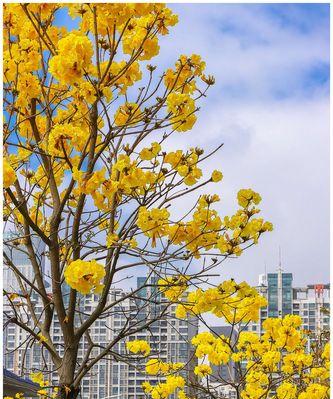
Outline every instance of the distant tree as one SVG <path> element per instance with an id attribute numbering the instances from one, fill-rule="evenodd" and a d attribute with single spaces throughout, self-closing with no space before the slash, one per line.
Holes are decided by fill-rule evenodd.
<path id="1" fill-rule="evenodd" d="M 40 384 L 42 397 L 76 398 L 80 391 L 82 379 L 99 360 L 112 355 L 119 361 L 123 358 L 112 350 L 119 340 L 126 339 L 149 326 L 170 311 L 170 304 L 181 302 L 187 291 L 207 281 L 207 276 L 227 258 L 241 255 L 243 250 L 257 243 L 261 234 L 272 229 L 272 224 L 256 217 L 261 196 L 250 189 L 241 189 L 238 194 L 239 209 L 234 215 L 221 217 L 213 206 L 220 200 L 216 194 L 194 196 L 196 191 L 211 183 L 217 183 L 224 177 L 217 169 L 204 178 L 200 165 L 221 146 L 208 153 L 194 145 L 185 150 L 173 148 L 167 151 L 169 137 L 191 130 L 196 121 L 199 101 L 214 82 L 214 77 L 204 75 L 205 63 L 199 55 L 180 56 L 173 67 L 163 71 L 147 62 L 159 53 L 159 38 L 177 23 L 177 18 L 167 6 L 152 3 L 130 4 L 97 4 L 13 3 L 4 5 L 4 177 L 3 181 L 5 230 L 15 230 L 17 237 L 6 240 L 5 246 L 23 251 L 29 257 L 33 275 L 32 280 L 21 272 L 8 251 L 4 255 L 4 262 L 16 276 L 20 289 L 16 292 L 5 291 L 5 299 L 11 308 L 5 324 L 15 324 L 30 336 L 24 345 L 39 342 L 42 353 L 48 353 L 54 364 L 50 370 L 45 362 L 31 377 Z M 115 306 L 122 306 L 121 300 L 108 304 L 109 288 L 139 265 L 150 276 L 158 277 L 158 288 L 164 295 L 162 311 L 137 325 L 136 315 L 128 315 L 126 325 L 115 340 L 99 350 L 98 356 L 92 354 L 98 345 L 92 340 L 89 332 L 94 323 L 109 314 Z M 80 297 L 92 293 L 99 295 L 98 305 L 87 315 L 80 314 Z M 59 319 L 64 342 L 63 355 L 49 332 L 54 318 Z M 149 344 L 133 340 L 122 360 L 129 361 L 131 353 L 149 355 Z M 78 360 L 78 349 L 84 338 L 91 342 L 83 360 Z M 77 28 L 61 27 L 61 20 L 68 12 Z M 49 386 L 48 375 L 53 371 L 59 374 L 59 387 Z M 42 264 L 49 263 L 51 290 L 49 294 Z M 43 305 L 42 313 L 37 315 L 32 296 L 36 297 Z M 41 240 L 47 248 L 40 253 L 34 244 L 35 239 Z M 135 300 L 138 293 L 133 290 L 127 296 Z M 257 309 L 261 300 L 255 297 L 253 306 Z M 235 289 L 234 282 L 224 282 L 230 289 Z M 185 309 L 180 306 L 178 317 L 184 316 Z M 238 292 L 248 292 L 245 284 Z M 158 301 L 157 294 L 147 301 Z M 152 285 L 148 277 L 145 286 Z M 178 378 L 179 388 L 184 383 Z"/>

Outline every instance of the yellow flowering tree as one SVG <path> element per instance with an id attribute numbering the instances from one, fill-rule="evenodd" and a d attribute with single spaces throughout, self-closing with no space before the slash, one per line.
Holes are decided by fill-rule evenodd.
<path id="1" fill-rule="evenodd" d="M 263 333 L 260 337 L 256 332 L 245 331 L 246 323 L 230 323 L 232 327 L 231 333 L 227 336 L 215 334 L 212 332 L 200 333 L 192 339 L 192 343 L 196 349 L 195 354 L 203 364 L 194 369 L 194 373 L 198 376 L 198 380 L 192 385 L 201 397 L 217 397 L 223 387 L 232 387 L 237 399 L 261 399 L 265 398 L 286 399 L 309 399 L 313 397 L 324 399 L 329 398 L 330 390 L 329 378 L 330 374 L 329 347 L 327 332 L 315 338 L 316 344 L 310 346 L 309 332 L 300 329 L 302 321 L 299 316 L 287 315 L 283 319 L 275 318 L 266 319 L 263 323 Z M 224 367 L 230 372 L 230 368 L 234 368 L 227 376 L 219 374 L 220 367 Z M 217 367 L 214 374 L 210 365 Z"/>
<path id="2" fill-rule="evenodd" d="M 142 384 L 144 390 L 148 397 L 154 399 L 168 399 L 176 390 L 179 399 L 202 398 L 224 398 L 225 389 L 232 392 L 236 399 L 308 399 L 313 398 L 328 399 L 330 395 L 330 355 L 329 332 L 325 331 L 315 334 L 301 328 L 302 320 L 298 315 L 288 315 L 283 318 L 269 318 L 263 321 L 263 335 L 247 330 L 249 323 L 258 321 L 260 307 L 267 306 L 267 301 L 245 282 L 238 284 L 234 280 L 226 281 L 214 288 L 191 290 L 179 280 L 175 280 L 165 289 L 165 281 L 160 282 L 160 289 L 171 302 L 178 303 L 176 313 L 179 318 L 198 317 L 207 330 L 199 333 L 192 338 L 191 343 L 194 349 L 194 356 L 197 360 L 194 367 L 190 364 L 166 364 L 156 359 L 151 359 L 146 362 L 146 375 L 156 375 L 163 379 L 156 384 L 151 384 L 147 381 Z M 226 334 L 219 334 L 209 327 L 202 316 L 207 313 L 213 314 L 227 323 Z M 184 378 L 182 370 L 190 371 L 191 378 Z"/>
<path id="3" fill-rule="evenodd" d="M 214 81 L 213 77 L 205 74 L 205 62 L 196 54 L 175 56 L 174 64 L 165 71 L 149 63 L 159 52 L 159 41 L 178 21 L 177 16 L 164 4 L 142 3 L 81 3 L 64 5 L 53 3 L 12 3 L 4 5 L 4 138 L 4 208 L 5 228 L 15 230 L 15 237 L 5 241 L 4 263 L 14 273 L 20 288 L 17 292 L 5 290 L 5 297 L 10 307 L 7 324 L 13 323 L 30 335 L 28 343 L 38 343 L 43 353 L 47 352 L 52 360 L 52 371 L 45 362 L 31 377 L 41 385 L 40 395 L 71 399 L 78 397 L 82 380 L 97 362 L 107 356 L 117 343 L 146 328 L 170 311 L 170 305 L 178 302 L 177 317 L 199 315 L 202 311 L 225 312 L 229 318 L 228 306 L 241 295 L 245 305 L 257 309 L 262 299 L 246 297 L 251 288 L 243 285 L 235 295 L 226 295 L 221 291 L 210 294 L 199 289 L 187 292 L 193 285 L 198 286 L 206 274 L 227 258 L 241 255 L 242 251 L 256 243 L 264 232 L 272 230 L 272 225 L 258 216 L 261 196 L 250 189 L 241 189 L 237 197 L 238 209 L 234 215 L 220 215 L 215 208 L 219 198 L 216 194 L 196 195 L 196 191 L 210 184 L 218 184 L 224 176 L 218 169 L 205 176 L 200 165 L 220 147 L 210 153 L 195 147 L 165 151 L 171 135 L 186 134 L 194 126 L 201 101 Z M 109 303 L 109 290 L 127 271 L 141 266 L 144 274 L 158 276 L 158 285 L 165 296 L 161 313 L 134 327 L 131 319 L 115 339 L 93 356 L 94 344 L 88 330 L 120 302 Z M 184 397 L 185 383 L 181 376 L 169 375 L 158 389 L 171 395 L 178 389 Z M 16 248 L 28 256 L 32 270 L 30 278 L 19 269 L 9 251 Z M 155 374 L 179 371 L 180 364 L 163 364 L 152 357 L 147 368 Z M 146 343 L 136 341 L 128 345 L 127 361 L 133 356 L 149 356 L 150 350 Z M 89 293 L 98 296 L 98 302 L 89 315 L 80 314 L 80 299 Z M 60 351 L 50 331 L 54 319 L 59 321 L 65 347 Z M 53 371 L 59 375 L 59 385 L 54 388 L 44 374 Z M 84 337 L 90 343 L 83 359 L 78 360 L 78 351 Z M 60 22 L 66 13 L 72 18 L 75 28 L 69 29 Z M 206 366 L 195 370 L 199 377 L 209 374 L 210 368 Z M 42 305 L 43 311 L 38 314 L 34 305 L 36 297 Z M 34 244 L 37 237 L 46 248 L 41 252 Z M 49 283 L 45 276 L 44 263 L 49 267 Z M 226 290 L 233 290 L 233 284 L 226 282 Z M 123 300 L 136 296 L 132 291 Z"/>

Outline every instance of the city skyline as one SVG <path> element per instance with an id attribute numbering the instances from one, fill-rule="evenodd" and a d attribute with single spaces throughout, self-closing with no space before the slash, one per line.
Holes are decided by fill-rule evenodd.
<path id="1" fill-rule="evenodd" d="M 290 314 L 300 315 L 303 321 L 302 327 L 317 332 L 316 327 L 327 329 L 329 325 L 329 315 L 321 312 L 322 307 L 329 309 L 329 285 L 316 288 L 315 283 L 309 287 L 300 287 L 295 285 L 292 273 L 284 273 L 281 268 L 277 273 L 267 273 L 265 277 L 258 275 L 258 282 L 255 286 L 260 294 L 268 299 L 268 306 L 262 308 L 259 312 L 259 322 L 251 322 L 243 329 L 262 334 L 262 322 L 268 317 L 280 318 Z M 171 309 L 172 313 L 165 319 L 152 326 L 150 330 L 139 333 L 129 340 L 146 338 L 164 361 L 184 361 L 184 357 L 190 359 L 190 339 L 198 332 L 207 331 L 207 326 L 199 325 L 192 325 L 190 320 L 180 320 L 173 316 L 175 305 Z M 140 364 L 126 368 L 120 368 L 120 363 L 112 361 L 111 363 L 106 361 L 93 369 L 91 375 L 83 380 L 83 399 L 88 393 L 92 398 L 98 399 L 97 392 L 103 395 L 111 393 L 130 398 L 134 398 L 133 394 L 141 398 L 142 391 L 140 387 L 145 378 L 140 370 Z M 108 316 L 103 322 L 99 321 L 92 327 L 92 335 L 99 345 L 105 345 L 116 336 L 125 320 L 121 318 L 122 313 L 131 313 L 132 306 L 130 300 L 124 304 L 123 311 L 117 310 Z M 11 350 L 27 337 L 16 327 L 7 327 L 4 335 L 7 349 Z M 21 351 L 16 351 L 5 358 L 5 366 L 11 371 L 20 372 L 24 346 Z M 204 318 L 214 333 L 224 333 L 232 329 L 220 319 L 209 316 Z M 40 360 L 40 344 L 36 344 L 26 353 L 26 361 L 31 362 L 30 368 L 38 367 Z M 59 320 L 55 319 L 52 324 L 52 338 L 60 347 L 62 352 L 63 338 L 61 333 Z M 95 295 L 85 296 L 81 312 L 89 314 L 90 310 L 97 305 Z M 5 270 L 5 288 L 15 287 L 15 278 L 11 270 Z M 111 289 L 109 295 L 111 303 L 128 293 L 123 289 Z M 22 272 L 30 266 L 26 258 L 20 256 L 17 250 L 13 257 L 20 260 L 20 267 Z M 149 289 L 156 295 L 156 288 L 143 288 L 138 294 L 138 298 L 149 298 Z M 147 282 L 147 277 L 141 276 L 136 278 L 136 287 L 144 287 Z M 43 307 L 37 297 L 35 306 L 41 314 Z M 149 277 L 149 284 L 157 284 L 157 277 Z M 125 352 L 124 341 L 118 348 L 120 354 Z M 129 376 L 134 381 L 129 384 L 124 382 Z M 82 357 L 88 343 L 83 343 Z M 219 370 L 223 373 L 227 372 L 224 365 Z M 317 288 L 322 291 L 317 300 Z M 137 316 L 140 320 L 140 310 Z M 281 283 L 281 292 L 278 290 Z M 150 308 L 149 312 L 156 311 Z M 144 307 L 143 314 L 147 311 Z"/>

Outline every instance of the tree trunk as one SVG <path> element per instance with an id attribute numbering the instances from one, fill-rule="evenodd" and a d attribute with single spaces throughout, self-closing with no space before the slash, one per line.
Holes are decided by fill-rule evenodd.
<path id="1" fill-rule="evenodd" d="M 73 383 L 75 375 L 75 370 L 77 358 L 78 348 L 78 344 L 72 345 L 66 348 L 61 367 L 59 371 L 59 384 L 60 386 L 58 395 L 59 399 L 76 399 L 81 389 L 74 387 Z"/>
<path id="2" fill-rule="evenodd" d="M 68 389 L 66 391 L 65 387 L 62 386 L 59 391 L 58 398 L 61 399 L 75 399 L 78 397 L 80 390 L 79 388 L 75 388 L 72 386 L 68 387 L 70 388 L 70 392 Z"/>

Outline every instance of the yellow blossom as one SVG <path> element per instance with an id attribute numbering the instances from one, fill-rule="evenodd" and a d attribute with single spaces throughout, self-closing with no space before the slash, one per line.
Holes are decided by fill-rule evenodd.
<path id="1" fill-rule="evenodd" d="M 133 340 L 135 341 L 130 341 L 126 342 L 126 346 L 129 351 L 136 354 L 138 353 L 142 353 L 144 356 L 148 356 L 149 355 L 151 350 L 148 342 L 144 340 Z"/>
<path id="2" fill-rule="evenodd" d="M 211 178 L 213 182 L 218 182 L 222 180 L 223 176 L 222 172 L 218 171 L 219 170 L 214 170 L 212 174 Z"/>
<path id="3" fill-rule="evenodd" d="M 11 186 L 16 180 L 17 179 L 16 174 L 13 168 L 10 164 L 6 158 L 4 158 L 3 161 L 3 184 L 4 188 L 7 188 Z"/>
<path id="4" fill-rule="evenodd" d="M 253 204 L 257 205 L 261 202 L 261 198 L 259 194 L 250 189 L 242 189 L 241 191 L 240 189 L 237 195 L 239 205 L 245 208 L 249 206 L 251 203 L 255 203 Z"/>
<path id="5" fill-rule="evenodd" d="M 135 103 L 128 103 L 128 102 L 123 105 L 119 107 L 115 115 L 115 124 L 118 126 L 129 125 L 133 125 L 138 123 L 141 119 L 141 112 L 137 104 Z"/>
<path id="6" fill-rule="evenodd" d="M 156 245 L 156 239 L 168 235 L 168 226 L 169 224 L 168 219 L 170 215 L 167 209 L 162 209 L 154 208 L 148 211 L 146 207 L 141 207 L 139 211 L 137 222 L 138 227 L 143 231 L 146 236 L 152 238 L 152 246 L 155 247 Z"/>
<path id="7" fill-rule="evenodd" d="M 163 278 L 158 280 L 158 285 L 160 289 L 167 298 L 171 301 L 177 301 L 181 295 L 185 292 L 188 286 L 188 283 L 189 277 L 180 275 L 182 276 L 176 276 Z"/>
<path id="8" fill-rule="evenodd" d="M 67 267 L 64 274 L 66 282 L 70 287 L 78 291 L 83 294 L 88 294 L 92 291 L 96 293 L 100 293 L 104 286 L 101 282 L 105 275 L 105 270 L 103 266 L 99 264 L 94 260 L 88 261 L 79 260 L 72 261 Z"/>
<path id="9" fill-rule="evenodd" d="M 210 366 L 206 364 L 202 364 L 195 367 L 194 372 L 197 376 L 202 378 L 208 376 L 206 375 L 210 375 L 212 372 L 212 370 Z"/>
<path id="10" fill-rule="evenodd" d="M 39 340 L 38 343 L 40 343 L 40 344 L 44 342 L 48 342 L 48 340 L 42 333 L 38 333 Z"/>
<path id="11" fill-rule="evenodd" d="M 191 129 L 196 121 L 195 110 L 195 103 L 193 99 L 188 95 L 184 93 L 170 93 L 167 98 L 167 109 L 171 114 L 171 120 L 173 127 L 176 131 L 183 132 Z"/>
<path id="12" fill-rule="evenodd" d="M 155 142 L 153 142 L 150 148 L 143 148 L 140 153 L 139 155 L 142 160 L 150 160 L 156 157 L 161 149 L 161 147 L 159 143 Z"/>
<path id="13" fill-rule="evenodd" d="M 89 69 L 93 52 L 92 44 L 88 37 L 77 31 L 73 31 L 58 42 L 58 54 L 51 58 L 49 65 L 49 71 L 59 82 L 64 83 L 72 84 L 79 81 L 82 77 Z"/>

